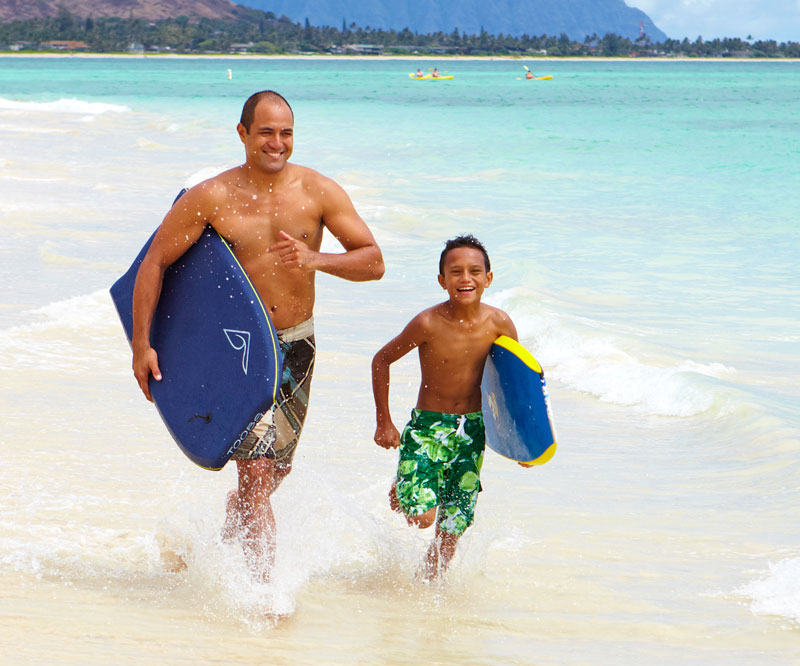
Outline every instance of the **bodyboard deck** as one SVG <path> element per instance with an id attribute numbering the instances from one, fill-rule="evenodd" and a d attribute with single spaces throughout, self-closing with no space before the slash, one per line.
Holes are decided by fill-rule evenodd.
<path id="1" fill-rule="evenodd" d="M 221 469 L 259 420 L 274 404 L 281 381 L 283 359 L 275 329 L 257 292 L 228 244 L 212 227 L 208 226 L 194 245 L 165 272 L 161 295 L 151 326 L 151 344 L 157 352 L 162 381 L 150 378 L 150 390 L 159 413 L 178 446 L 196 464 L 211 470 Z M 138 270 L 153 239 L 153 233 L 129 269 L 111 288 L 110 292 L 127 337 L 131 342 L 133 323 L 132 310 L 133 290 Z"/>
<path id="2" fill-rule="evenodd" d="M 481 388 L 487 445 L 501 455 L 527 465 L 541 465 L 552 459 L 557 447 L 557 440 L 543 371 L 536 359 L 518 342 L 507 336 L 501 336 L 493 344 L 485 365 Z"/>

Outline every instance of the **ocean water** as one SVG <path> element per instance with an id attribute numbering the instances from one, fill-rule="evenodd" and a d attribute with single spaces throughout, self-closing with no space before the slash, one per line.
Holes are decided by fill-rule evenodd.
<path id="1" fill-rule="evenodd" d="M 800 414 L 800 108 L 800 62 L 527 62 L 553 81 L 524 81 L 521 61 L 446 61 L 171 58 L 2 58 L 0 70 L 0 371 L 0 659 L 1 663 L 450 664 L 797 664 L 800 660 Z M 219 540 L 225 493 L 236 482 L 233 468 L 214 473 L 195 467 L 179 452 L 131 377 L 129 351 L 106 290 L 128 265 L 185 182 L 242 161 L 235 127 L 244 98 L 263 87 L 279 90 L 293 105 L 296 117 L 295 160 L 342 183 L 383 248 L 388 273 L 378 283 L 354 284 L 319 275 L 316 319 L 319 354 L 310 411 L 293 472 L 274 498 L 279 536 L 275 582 L 260 586 L 250 579 L 239 549 Z M 476 524 L 465 534 L 446 580 L 426 587 L 413 578 L 431 534 L 411 531 L 386 505 L 396 455 L 376 447 L 368 361 L 418 311 L 442 299 L 435 272 L 444 239 L 471 231 L 487 244 L 496 277 L 485 298 L 507 311 L 546 372 L 559 436 L 559 451 L 547 466 L 526 470 L 487 452 Z M 393 367 L 392 410 L 397 425 L 404 423 L 418 389 L 417 360 L 409 356 Z M 407 72 L 436 65 L 454 75 L 451 81 L 413 81 Z"/>

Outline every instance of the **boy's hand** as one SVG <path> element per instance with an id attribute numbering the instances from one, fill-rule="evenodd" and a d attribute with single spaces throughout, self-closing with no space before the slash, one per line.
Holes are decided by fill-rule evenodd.
<path id="1" fill-rule="evenodd" d="M 531 468 L 535 466 L 535 463 L 530 463 L 518 462 L 518 465 L 524 468 Z"/>
<path id="2" fill-rule="evenodd" d="M 390 423 L 382 425 L 379 424 L 375 431 L 374 441 L 380 446 L 387 449 L 394 448 L 398 448 L 400 444 L 400 433 L 391 421 Z"/>

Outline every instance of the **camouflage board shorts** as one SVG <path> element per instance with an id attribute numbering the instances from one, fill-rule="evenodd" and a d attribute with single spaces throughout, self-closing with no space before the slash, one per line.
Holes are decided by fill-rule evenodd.
<path id="1" fill-rule="evenodd" d="M 439 506 L 437 521 L 440 530 L 459 536 L 473 523 L 478 494 L 481 488 L 479 476 L 485 448 L 485 433 L 482 412 L 477 412 L 461 415 L 440 413 L 414 409 L 409 422 L 402 433 L 397 475 L 396 494 L 401 507 L 406 515 L 419 515 Z"/>
<path id="2" fill-rule="evenodd" d="M 276 403 L 257 424 L 233 455 L 231 459 L 250 460 L 265 457 L 270 458 L 283 465 L 291 464 L 303 426 L 307 411 L 316 350 L 313 325 L 313 317 L 297 326 L 276 331 L 284 357 L 282 381 Z"/>

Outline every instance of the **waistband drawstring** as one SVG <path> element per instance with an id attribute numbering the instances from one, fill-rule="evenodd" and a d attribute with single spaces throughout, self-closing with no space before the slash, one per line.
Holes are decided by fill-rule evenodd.
<path id="1" fill-rule="evenodd" d="M 455 433 L 456 437 L 466 438 L 466 434 L 464 428 L 467 419 L 466 415 L 462 414 L 459 418 L 459 422 L 458 427 Z"/>

